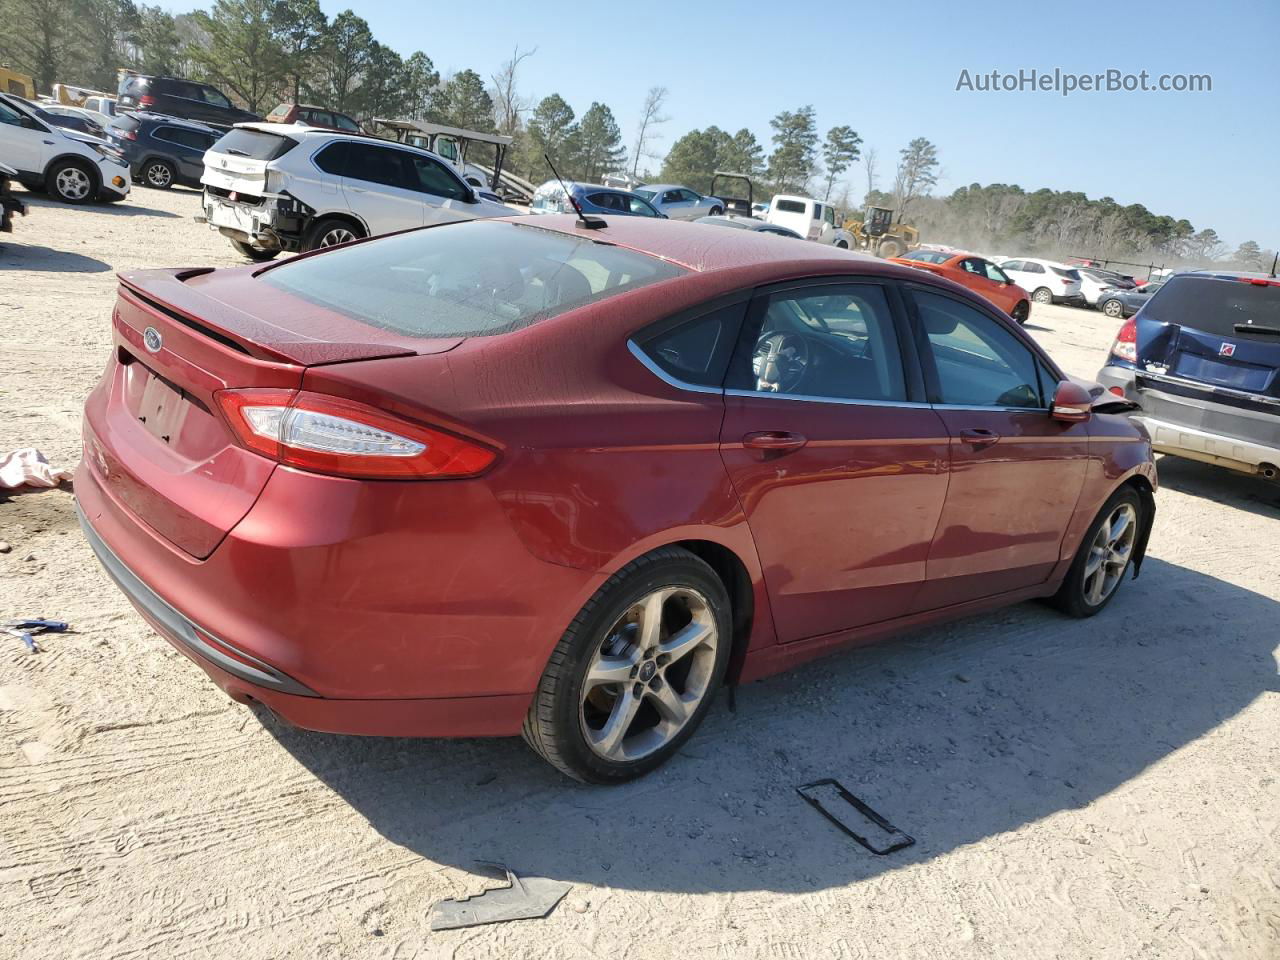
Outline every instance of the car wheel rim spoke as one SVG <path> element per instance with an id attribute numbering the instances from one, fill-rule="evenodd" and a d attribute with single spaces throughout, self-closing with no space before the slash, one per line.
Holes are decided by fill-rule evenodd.
<path id="1" fill-rule="evenodd" d="M 89 187 L 88 177 L 81 171 L 69 169 L 62 171 L 58 174 L 57 181 L 59 192 L 68 198 L 79 199 L 87 195 Z"/>
<path id="2" fill-rule="evenodd" d="M 1131 557 L 1136 540 L 1137 530 L 1137 512 L 1131 504 L 1126 503 L 1117 507 L 1099 530 L 1091 547 L 1089 556 L 1085 566 L 1083 586 L 1086 600 L 1092 605 L 1098 605 L 1113 593 L 1120 582 Z"/>
<path id="3" fill-rule="evenodd" d="M 719 637 L 709 600 L 699 592 L 687 587 L 663 587 L 650 592 L 628 608 L 607 632 L 586 670 L 582 686 L 580 721 L 587 743 L 596 755 L 615 762 L 637 760 L 662 748 L 686 726 L 710 690 L 714 674 Z"/>

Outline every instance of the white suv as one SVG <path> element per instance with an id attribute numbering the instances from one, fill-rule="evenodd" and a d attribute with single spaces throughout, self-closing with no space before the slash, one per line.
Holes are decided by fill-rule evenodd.
<path id="1" fill-rule="evenodd" d="M 998 262 L 999 267 L 1012 278 L 1014 283 L 1026 290 L 1034 302 L 1042 304 L 1055 303 L 1065 303 L 1079 306 L 1085 303 L 1080 274 L 1073 268 L 1061 263 L 1044 259 L 1030 258 L 1021 259 L 1009 258 Z"/>
<path id="2" fill-rule="evenodd" d="M 308 251 L 361 238 L 437 223 L 518 214 L 515 210 L 476 192 L 448 163 L 429 151 L 377 138 L 297 125 L 246 123 L 237 125 L 208 150 L 204 157 L 204 221 L 229 238 L 236 251 L 255 261 L 269 260 L 283 251 Z"/>
<path id="3" fill-rule="evenodd" d="M 22 100 L 0 93 L 0 161 L 17 170 L 17 179 L 27 187 L 47 191 L 56 198 L 68 203 L 81 204 L 97 199 L 120 200 L 129 194 L 131 180 L 129 164 L 117 150 L 98 138 L 49 125 L 37 117 Z"/>

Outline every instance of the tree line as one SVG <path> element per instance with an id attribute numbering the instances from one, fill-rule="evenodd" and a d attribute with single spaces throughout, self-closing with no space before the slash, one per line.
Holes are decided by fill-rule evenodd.
<path id="1" fill-rule="evenodd" d="M 113 92 L 120 67 L 211 82 L 252 112 L 265 113 L 282 100 L 314 102 L 368 121 L 378 117 L 420 119 L 513 137 L 507 167 L 537 184 L 551 177 L 543 155 L 550 156 L 565 177 L 597 183 L 604 173 L 626 170 L 642 179 L 675 182 L 706 192 L 717 169 L 750 176 L 762 200 L 777 192 L 810 194 L 854 215 L 867 203 L 893 208 L 897 222 L 916 224 L 924 237 L 979 249 L 1128 259 L 1142 254 L 1170 262 L 1228 261 L 1250 270 L 1270 266 L 1272 254 L 1251 240 L 1230 252 L 1212 229 L 1196 230 L 1187 220 L 1153 214 L 1140 204 L 1122 206 L 1109 197 L 1090 201 L 1083 193 L 975 183 L 942 198 L 932 195 L 940 174 L 937 146 L 920 136 L 899 150 L 887 189 L 880 190 L 881 158 L 849 124 L 837 125 L 820 134 L 811 104 L 780 112 L 770 120 L 771 138 L 766 146 L 746 127 L 732 133 L 717 126 L 691 130 L 661 150 L 668 89 L 657 85 L 646 92 L 634 137 L 625 138 L 609 105 L 592 101 L 580 115 L 558 92 L 535 101 L 520 92 L 520 66 L 537 51 L 518 48 L 488 78 L 469 68 L 444 77 L 424 51 L 404 57 L 374 37 L 368 23 L 349 9 L 329 18 L 314 0 L 215 0 L 210 9 L 174 16 L 160 7 L 128 0 L 0 0 L 0 60 L 33 75 L 41 93 L 59 81 Z M 866 189 L 855 188 L 846 177 L 860 163 Z M 741 185 L 726 183 L 721 189 L 738 195 Z"/>

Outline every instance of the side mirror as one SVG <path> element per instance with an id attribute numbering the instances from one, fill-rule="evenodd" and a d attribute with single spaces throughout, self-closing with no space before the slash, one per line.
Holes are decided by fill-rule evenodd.
<path id="1" fill-rule="evenodd" d="M 1087 389 L 1071 380 L 1064 380 L 1059 383 L 1054 395 L 1050 412 L 1051 418 L 1066 423 L 1084 422 L 1090 419 L 1093 399 Z"/>

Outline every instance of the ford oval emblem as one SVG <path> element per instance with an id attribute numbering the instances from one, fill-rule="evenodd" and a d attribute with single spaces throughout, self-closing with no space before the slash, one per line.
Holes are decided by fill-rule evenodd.
<path id="1" fill-rule="evenodd" d="M 143 341 L 147 350 L 153 353 L 158 352 L 162 346 L 162 336 L 156 328 L 149 326 L 143 331 Z"/>

